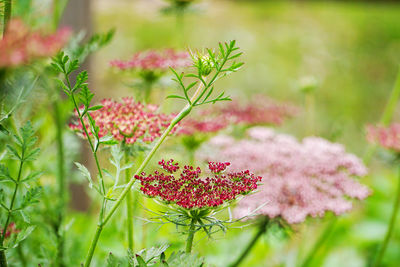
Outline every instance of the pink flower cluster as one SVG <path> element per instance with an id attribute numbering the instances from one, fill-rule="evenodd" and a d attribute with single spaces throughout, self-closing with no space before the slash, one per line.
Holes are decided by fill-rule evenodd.
<path id="1" fill-rule="evenodd" d="M 266 98 L 262 96 L 256 96 L 251 102 L 244 105 L 240 103 L 240 101 L 236 100 L 229 102 L 225 105 L 219 105 L 216 109 L 205 112 L 208 113 L 215 113 L 221 115 L 225 120 L 229 120 L 234 124 L 257 125 L 263 124 L 276 125 L 281 125 L 286 118 L 294 116 L 298 111 L 296 107 L 285 104 L 278 103 L 270 99 Z"/>
<path id="2" fill-rule="evenodd" d="M 213 174 L 207 177 L 200 177 L 201 171 L 199 167 L 195 168 L 191 166 L 184 166 L 182 171 L 178 177 L 173 175 L 178 171 L 179 165 L 172 160 L 166 161 L 160 161 L 159 164 L 168 174 L 156 171 L 152 174 L 148 175 L 144 173 L 134 177 L 141 182 L 141 191 L 148 196 L 153 197 L 158 197 L 166 203 L 173 203 L 185 209 L 216 207 L 235 199 L 237 196 L 247 194 L 256 189 L 261 180 L 261 176 L 256 176 L 248 171 L 232 172 L 225 174 L 221 174 L 221 171 L 225 170 L 229 163 L 209 162 L 210 170 Z"/>
<path id="3" fill-rule="evenodd" d="M 122 70 L 126 70 L 151 71 L 164 71 L 171 67 L 172 68 L 179 68 L 193 65 L 190 56 L 187 52 L 177 52 L 172 49 L 167 49 L 163 51 L 152 50 L 135 53 L 131 59 L 127 61 L 119 60 L 114 60 L 110 62 L 111 66 L 116 67 Z"/>
<path id="4" fill-rule="evenodd" d="M 110 99 L 105 99 L 100 102 L 104 106 L 98 110 L 90 112 L 90 113 L 99 128 L 99 136 L 102 137 L 111 134 L 115 140 L 121 141 L 124 140 L 129 144 L 135 143 L 139 138 L 145 142 L 151 142 L 156 138 L 162 135 L 163 132 L 169 125 L 174 116 L 156 112 L 158 107 L 155 105 L 145 105 L 139 102 L 135 102 L 133 98 L 127 97 L 122 99 L 122 102 L 114 101 Z M 74 123 L 70 124 L 70 128 L 84 135 L 84 131 L 79 120 Z M 89 129 L 89 123 L 87 119 L 85 121 L 86 128 Z"/>
<path id="5" fill-rule="evenodd" d="M 54 56 L 66 43 L 71 33 L 69 29 L 65 28 L 61 29 L 55 33 L 50 35 L 44 35 L 39 32 L 31 32 L 28 28 L 20 19 L 14 19 L 9 22 L 4 38 L 0 40 L 0 68 L 8 67 L 12 67 L 28 63 L 37 58 Z"/>
<path id="6" fill-rule="evenodd" d="M 394 123 L 389 126 L 390 127 L 373 126 L 371 125 L 367 126 L 367 139 L 369 142 L 378 144 L 383 147 L 389 149 L 395 150 L 396 151 L 400 151 L 400 123 Z"/>
<path id="7" fill-rule="evenodd" d="M 322 217 L 328 210 L 338 215 L 348 211 L 353 207 L 350 198 L 365 199 L 370 193 L 369 189 L 355 180 L 353 176 L 364 176 L 367 172 L 366 168 L 361 161 L 355 155 L 347 153 L 342 145 L 330 142 L 324 139 L 316 137 L 308 137 L 299 142 L 293 137 L 285 134 L 278 134 L 268 127 L 253 127 L 248 130 L 249 138 L 238 141 L 220 136 L 209 141 L 211 149 L 210 156 L 203 156 L 209 160 L 215 158 L 221 158 L 231 162 L 232 168 L 239 169 L 244 167 L 252 169 L 256 173 L 263 176 L 263 183 L 259 191 L 242 199 L 235 210 L 235 215 L 239 218 L 248 215 L 255 210 L 260 207 L 257 213 L 272 218 L 279 216 L 291 224 L 303 222 L 307 216 Z"/>
<path id="8" fill-rule="evenodd" d="M 214 133 L 224 129 L 229 126 L 229 121 L 225 119 L 223 119 L 220 115 L 219 117 L 213 116 L 205 116 L 204 118 L 200 120 L 191 118 L 188 118 L 182 121 L 178 129 L 177 130 L 177 134 L 182 135 L 193 135 L 197 133 Z"/>

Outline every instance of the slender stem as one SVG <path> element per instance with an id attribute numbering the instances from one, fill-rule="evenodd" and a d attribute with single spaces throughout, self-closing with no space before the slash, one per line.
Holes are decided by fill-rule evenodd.
<path id="1" fill-rule="evenodd" d="M 153 156 L 168 135 L 176 124 L 189 114 L 193 106 L 187 105 L 182 110 L 172 121 L 168 128 L 164 132 L 157 142 L 153 147 L 140 166 L 136 171 L 134 175 L 121 193 L 121 194 L 115 202 L 114 206 L 110 209 L 109 213 L 105 217 L 105 219 L 98 225 L 102 227 L 98 227 L 94 238 L 92 241 L 89 251 L 85 261 L 85 267 L 90 266 L 91 259 L 92 259 L 95 248 L 97 244 L 98 238 L 101 234 L 102 228 L 111 218 L 121 203 L 124 198 L 128 193 L 131 189 L 135 181 L 135 176 L 141 173 Z"/>
<path id="2" fill-rule="evenodd" d="M 398 186 L 392 213 L 389 226 L 387 231 L 383 242 L 378 253 L 378 255 L 373 265 L 375 267 L 381 266 L 381 262 L 385 253 L 387 247 L 390 239 L 393 233 L 397 216 L 399 208 L 400 202 L 400 167 L 399 170 L 399 174 L 397 184 L 398 182 Z"/>
<path id="3" fill-rule="evenodd" d="M 3 38 L 5 34 L 7 27 L 11 17 L 12 7 L 12 0 L 4 0 L 4 10 L 3 31 Z"/>
<path id="4" fill-rule="evenodd" d="M 325 242 L 329 237 L 332 232 L 337 221 L 337 217 L 333 218 L 324 230 L 317 241 L 314 245 L 301 265 L 301 267 L 304 267 L 309 266 L 309 265 L 313 259 L 314 255 L 316 255 L 323 246 L 323 245 Z"/>
<path id="5" fill-rule="evenodd" d="M 9 223 L 10 223 L 11 215 L 13 211 L 13 208 L 17 193 L 19 186 L 19 182 L 21 177 L 23 165 L 24 161 L 22 160 L 20 162 L 18 174 L 13 194 L 8 212 L 7 218 L 5 224 L 3 228 L 3 231 L 0 238 L 0 245 L 3 246 L 5 237 Z M 0 267 L 8 267 L 6 258 L 5 251 L 5 250 L 1 250 L 0 257 Z M 25 159 L 24 158 L 24 154 L 25 150 L 23 147 L 22 152 L 21 159 Z"/>
<path id="6" fill-rule="evenodd" d="M 387 103 L 383 112 L 380 120 L 379 123 L 384 126 L 388 126 L 391 122 L 398 102 L 400 97 L 400 67 L 399 69 L 395 84 L 390 95 Z M 377 148 L 378 147 L 374 144 L 369 144 L 363 158 L 365 164 L 368 164 L 372 158 Z"/>
<path id="7" fill-rule="evenodd" d="M 189 254 L 191 253 L 193 242 L 194 237 L 195 233 L 195 220 L 196 219 L 192 218 L 189 230 L 188 235 L 186 242 L 186 248 L 185 252 Z"/>
<path id="8" fill-rule="evenodd" d="M 268 224 L 269 224 L 269 220 L 266 216 L 261 223 L 260 222 L 259 228 L 256 234 L 250 242 L 246 247 L 239 257 L 234 263 L 229 266 L 231 267 L 235 267 L 239 266 L 249 253 L 257 242 L 258 239 L 266 232 Z"/>
<path id="9" fill-rule="evenodd" d="M 99 238 L 103 228 L 103 225 L 98 225 L 97 228 L 95 235 L 92 241 L 92 243 L 88 252 L 88 254 L 86 258 L 85 265 L 83 266 L 87 267 L 90 266 L 90 265 L 94 252 L 96 246 L 93 246 L 93 244 L 97 244 Z"/>
<path id="10" fill-rule="evenodd" d="M 64 246 L 63 235 L 60 230 L 63 223 L 65 214 L 66 190 L 65 171 L 65 167 L 64 163 L 65 161 L 65 157 L 63 139 L 63 121 L 59 106 L 58 101 L 53 102 L 55 119 L 56 127 L 56 139 L 57 145 L 58 181 L 58 194 L 59 198 L 58 209 L 58 216 L 55 229 L 57 232 L 55 233 L 57 237 L 57 266 L 64 266 Z"/>
<path id="11" fill-rule="evenodd" d="M 308 128 L 308 134 L 311 135 L 315 134 L 315 92 L 313 91 L 306 93 L 305 98 L 307 112 Z"/>
<path id="12" fill-rule="evenodd" d="M 127 208 L 127 225 L 128 243 L 128 247 L 132 252 L 133 250 L 134 245 L 133 230 L 133 212 L 132 208 L 133 208 L 132 198 L 132 194 L 131 189 L 127 194 L 126 200 Z M 124 148 L 124 152 L 125 162 L 127 165 L 129 162 L 129 152 L 127 148 Z M 130 179 L 130 170 L 128 167 L 125 171 L 125 179 L 126 183 L 128 183 Z"/>

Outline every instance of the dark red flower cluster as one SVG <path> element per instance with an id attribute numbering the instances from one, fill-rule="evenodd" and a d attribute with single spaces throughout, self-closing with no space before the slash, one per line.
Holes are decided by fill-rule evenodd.
<path id="1" fill-rule="evenodd" d="M 139 102 L 135 102 L 133 98 L 127 97 L 122 99 L 122 102 L 114 101 L 110 99 L 105 99 L 100 102 L 104 106 L 98 110 L 90 112 L 91 115 L 99 128 L 99 136 L 102 137 L 111 134 L 115 140 L 120 141 L 124 140 L 127 144 L 134 144 L 139 138 L 145 142 L 152 142 L 156 138 L 162 135 L 163 132 L 169 125 L 174 116 L 173 114 L 169 115 L 161 113 L 157 113 L 158 106 L 154 105 L 145 105 Z M 70 128 L 84 135 L 84 132 L 80 121 L 75 122 L 77 123 L 70 124 Z M 86 128 L 89 129 L 89 123 L 87 119 L 85 119 Z M 171 130 L 172 134 L 175 130 Z M 89 130 L 90 136 L 92 134 Z"/>
<path id="2" fill-rule="evenodd" d="M 210 162 L 212 161 L 208 162 L 210 171 L 213 173 L 218 174 L 224 171 L 230 164 L 229 162 Z"/>
<path id="3" fill-rule="evenodd" d="M 205 111 L 205 114 L 217 114 L 223 117 L 225 121 L 230 121 L 234 124 L 257 125 L 278 125 L 282 124 L 284 120 L 295 115 L 299 110 L 295 107 L 290 105 L 277 102 L 262 96 L 258 96 L 244 106 L 240 101 L 236 100 L 229 102 L 225 105 L 219 105 L 214 109 Z"/>
<path id="4" fill-rule="evenodd" d="M 223 163 L 213 162 L 209 164 L 211 172 L 215 173 L 208 177 L 200 177 L 201 171 L 199 167 L 195 168 L 191 166 L 184 166 L 182 171 L 179 176 L 174 176 L 180 166 L 171 160 L 169 161 L 160 161 L 160 165 L 167 170 L 168 174 L 162 173 L 156 171 L 152 174 L 147 175 L 143 173 L 134 177 L 141 181 L 141 191 L 148 196 L 153 197 L 158 197 L 166 203 L 173 203 L 185 209 L 216 207 L 235 199 L 237 196 L 247 194 L 256 189 L 262 178 L 249 172 L 249 170 L 238 172 L 233 172 L 225 174 L 217 174 L 215 171 L 224 170 L 230 163 Z"/>
<path id="5" fill-rule="evenodd" d="M 16 223 L 12 222 L 7 226 L 6 234 L 5 232 L 5 238 L 8 238 L 13 234 L 19 233 L 21 230 L 17 229 L 15 224 Z M 0 231 L 3 232 L 3 230 Z"/>
<path id="6" fill-rule="evenodd" d="M 219 117 L 213 116 L 208 116 L 200 120 L 189 118 L 182 121 L 177 131 L 177 134 L 182 135 L 192 135 L 198 133 L 214 133 L 226 128 L 229 124 L 228 120 L 224 119 L 220 116 Z"/>
<path id="7" fill-rule="evenodd" d="M 28 63 L 34 59 L 42 57 L 49 57 L 55 55 L 66 43 L 71 33 L 69 29 L 65 28 L 59 30 L 55 33 L 50 35 L 44 35 L 39 32 L 32 32 L 20 19 L 14 19 L 9 22 L 4 38 L 0 40 L 0 68 L 7 67 L 12 67 Z"/>
<path id="8" fill-rule="evenodd" d="M 111 66 L 116 67 L 122 70 L 130 70 L 147 71 L 152 70 L 164 71 L 170 68 L 179 68 L 193 65 L 192 64 L 191 58 L 188 52 L 177 52 L 172 49 L 167 49 L 163 51 L 159 51 L 151 50 L 147 51 L 139 52 L 133 55 L 132 59 L 127 61 L 119 60 L 114 60 L 110 62 Z"/>
<path id="9" fill-rule="evenodd" d="M 166 161 L 163 159 L 157 163 L 166 171 L 171 174 L 175 172 L 179 169 L 179 167 L 178 163 L 174 163 L 174 160 L 172 159 L 168 160 L 170 161 Z"/>

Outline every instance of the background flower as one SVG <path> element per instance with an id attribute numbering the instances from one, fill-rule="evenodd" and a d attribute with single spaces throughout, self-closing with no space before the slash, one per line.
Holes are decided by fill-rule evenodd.
<path id="1" fill-rule="evenodd" d="M 299 142 L 293 137 L 283 134 L 278 134 L 269 128 L 261 127 L 253 127 L 248 130 L 248 138 L 239 141 L 221 142 L 219 136 L 216 143 L 210 139 L 210 147 L 215 147 L 206 159 L 219 158 L 231 162 L 232 169 L 240 169 L 245 166 L 264 177 L 263 184 L 255 194 L 247 196 L 240 202 L 235 210 L 235 216 L 240 217 L 247 215 L 259 206 L 258 214 L 262 214 L 272 218 L 280 216 L 289 223 L 299 223 L 305 220 L 307 216 L 322 217 L 327 211 L 331 211 L 337 215 L 344 213 L 352 208 L 352 204 L 349 198 L 364 199 L 370 194 L 369 189 L 355 180 L 352 176 L 364 176 L 367 172 L 366 168 L 361 161 L 355 155 L 347 153 L 342 145 L 330 142 L 318 137 L 308 137 Z"/>

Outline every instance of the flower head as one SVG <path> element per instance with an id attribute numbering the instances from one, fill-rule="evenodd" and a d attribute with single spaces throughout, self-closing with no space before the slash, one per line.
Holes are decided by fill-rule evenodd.
<path id="1" fill-rule="evenodd" d="M 55 55 L 66 43 L 70 35 L 70 30 L 66 28 L 60 29 L 55 34 L 45 35 L 39 32 L 32 32 L 20 19 L 12 19 L 9 23 L 3 39 L 0 40 L 0 68 L 9 67 L 14 67 L 19 65 L 26 64 L 35 59 L 45 57 L 49 57 Z"/>
<path id="2" fill-rule="evenodd" d="M 215 133 L 226 128 L 229 124 L 229 122 L 221 117 L 220 115 L 219 117 L 213 116 L 206 116 L 206 117 L 200 120 L 201 119 L 188 118 L 182 121 L 178 129 L 177 130 L 177 134 L 185 136 L 188 136 L 193 135 L 197 133 L 205 133 L 203 134 L 211 133 Z"/>
<path id="3" fill-rule="evenodd" d="M 99 137 L 103 137 L 107 135 L 112 135 L 115 140 L 121 141 L 125 140 L 128 145 L 134 143 L 139 139 L 145 142 L 151 142 L 162 134 L 165 128 L 167 128 L 174 116 L 156 112 L 158 107 L 154 105 L 145 105 L 139 102 L 135 102 L 133 98 L 127 97 L 122 99 L 122 102 L 114 101 L 110 99 L 105 99 L 101 101 L 103 107 L 98 110 L 90 112 L 90 114 L 99 128 Z M 82 125 L 78 120 L 76 123 L 70 124 L 70 128 L 84 135 Z M 85 119 L 86 128 L 89 129 L 89 122 Z"/>
<path id="4" fill-rule="evenodd" d="M 270 99 L 263 97 L 258 96 L 248 103 L 244 105 L 236 100 L 229 102 L 225 105 L 219 105 L 215 110 L 211 110 L 205 113 L 216 113 L 235 124 L 256 125 L 263 125 L 267 124 L 272 125 L 280 125 L 286 118 L 294 116 L 297 112 L 297 108 L 291 105 L 278 103 Z"/>
<path id="5" fill-rule="evenodd" d="M 378 144 L 383 147 L 389 149 L 396 151 L 400 151 L 400 123 L 394 123 L 389 126 L 390 127 L 373 126 L 371 125 L 367 126 L 367 139 L 369 142 Z"/>
<path id="6" fill-rule="evenodd" d="M 147 175 L 143 173 L 134 177 L 141 182 L 141 191 L 148 196 L 153 197 L 157 197 L 167 203 L 173 203 L 185 209 L 196 209 L 216 207 L 235 199 L 240 195 L 245 195 L 256 189 L 262 178 L 251 173 L 248 170 L 244 171 L 222 173 L 230 163 L 209 162 L 209 167 L 211 174 L 205 177 L 201 177 L 202 170 L 198 167 L 184 166 L 178 176 L 179 165 L 172 160 L 166 162 L 163 160 L 158 163 L 167 173 L 156 171 L 152 174 Z"/>
<path id="7" fill-rule="evenodd" d="M 133 55 L 131 59 L 126 61 L 118 60 L 114 60 L 110 62 L 111 66 L 117 67 L 122 70 L 150 71 L 157 71 L 162 72 L 167 70 L 170 68 L 180 68 L 188 66 L 191 66 L 192 62 L 188 53 L 186 52 L 177 52 L 171 49 L 167 49 L 162 51 L 151 50 L 137 53 Z"/>
<path id="8" fill-rule="evenodd" d="M 235 210 L 235 215 L 240 218 L 259 208 L 257 213 L 272 218 L 279 216 L 289 223 L 301 223 L 307 216 L 322 217 L 328 210 L 338 215 L 348 211 L 353 207 L 350 198 L 363 199 L 370 195 L 370 190 L 352 177 L 357 176 L 364 176 L 367 172 L 366 168 L 361 161 L 354 155 L 347 153 L 342 145 L 330 142 L 318 137 L 308 137 L 299 142 L 293 137 L 283 134 L 278 134 L 268 127 L 254 127 L 248 130 L 249 139 L 225 142 L 210 140 L 214 149 L 211 156 L 206 159 L 221 158 L 230 162 L 233 169 L 250 168 L 258 174 L 264 177 L 262 186 L 259 191 L 242 199 Z M 221 144 L 218 148 L 215 144 Z"/>

